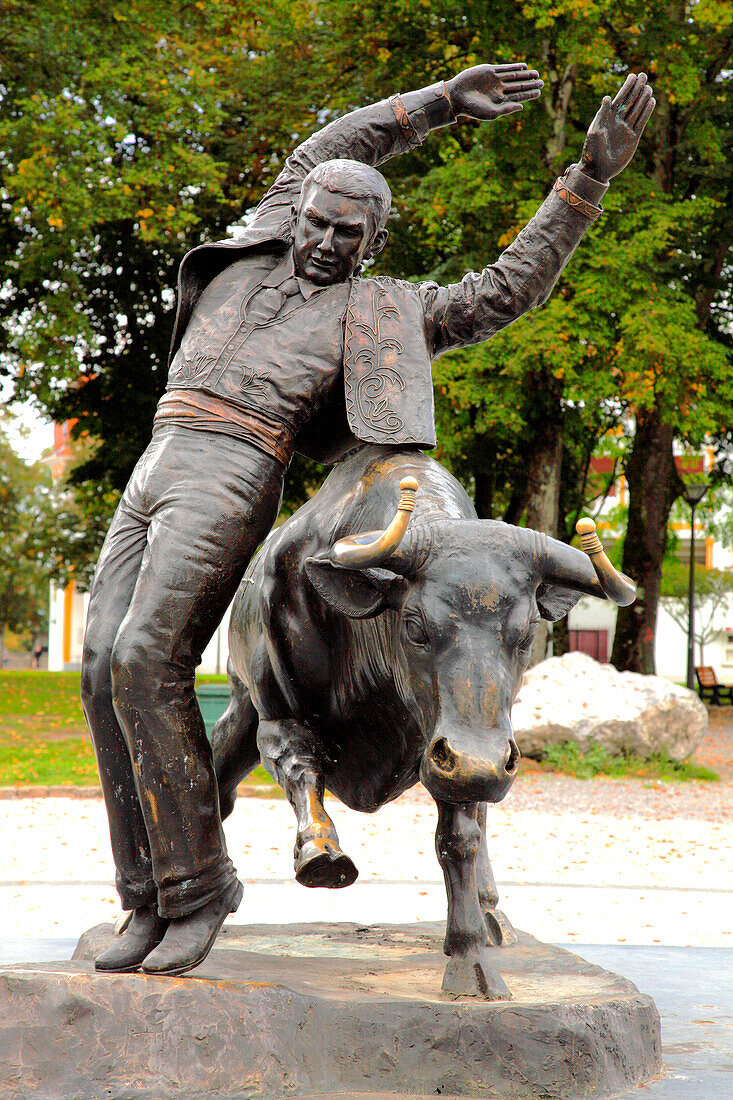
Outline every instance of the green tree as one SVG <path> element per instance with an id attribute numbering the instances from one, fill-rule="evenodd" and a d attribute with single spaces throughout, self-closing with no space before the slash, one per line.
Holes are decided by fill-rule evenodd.
<path id="1" fill-rule="evenodd" d="M 0 548 L 0 666 L 2 668 L 6 630 L 27 634 L 32 638 L 43 629 L 47 621 L 49 565 L 46 537 L 49 529 L 49 516 L 52 509 L 48 473 L 40 465 L 29 466 L 15 453 L 0 427 Z"/>
<path id="2" fill-rule="evenodd" d="M 106 7 L 37 1 L 9 6 L 2 45 L 9 76 L 0 107 L 0 167 L 5 194 L 0 243 L 9 290 L 4 299 L 6 363 L 16 371 L 19 393 L 33 392 L 54 415 L 80 417 L 79 428 L 105 444 L 75 471 L 75 480 L 119 492 L 149 432 L 155 402 L 162 388 L 176 263 L 187 247 L 222 233 L 259 199 L 293 145 L 334 115 L 388 94 L 432 82 L 478 61 L 527 59 L 547 79 L 543 102 L 492 126 L 464 124 L 432 136 L 421 149 L 384 166 L 396 198 L 391 240 L 373 269 L 406 278 L 452 280 L 496 257 L 537 207 L 559 170 L 579 156 L 583 136 L 602 94 L 615 90 L 628 69 L 647 68 L 658 90 L 658 116 L 636 159 L 609 191 L 604 219 L 590 231 L 548 305 L 482 347 L 447 357 L 435 366 L 441 456 L 473 491 L 480 514 L 505 516 L 569 538 L 569 520 L 583 503 L 590 451 L 609 430 L 623 424 L 633 437 L 627 467 L 632 499 L 626 567 L 645 593 L 636 610 L 620 615 L 618 663 L 648 670 L 670 500 L 678 490 L 671 454 L 675 438 L 694 442 L 730 417 L 730 372 L 725 329 L 730 299 L 730 78 L 731 16 L 727 6 L 712 0 L 674 7 L 616 0 L 535 0 L 522 4 L 437 0 L 329 0 L 300 4 L 279 0 L 254 8 L 235 0 Z M 304 464 L 291 484 L 302 494 L 318 475 Z"/>
<path id="3" fill-rule="evenodd" d="M 636 429 L 626 472 L 630 494 L 628 531 L 624 547 L 623 568 L 641 584 L 641 597 L 633 608 L 620 610 L 612 659 L 618 667 L 653 673 L 656 612 L 670 511 L 682 488 L 672 452 L 675 440 L 698 446 L 706 434 L 729 426 L 733 404 L 733 378 L 728 321 L 731 277 L 730 252 L 733 234 L 731 118 L 733 109 L 730 63 L 733 52 L 733 14 L 729 6 L 714 1 L 697 3 L 639 5 L 635 19 L 613 29 L 609 39 L 618 58 L 626 65 L 646 65 L 653 74 L 659 107 L 653 122 L 648 178 L 668 220 L 661 235 L 656 224 L 651 227 L 660 244 L 651 291 L 627 324 L 628 343 L 635 352 L 632 367 Z"/>
<path id="4" fill-rule="evenodd" d="M 625 471 L 631 495 L 624 567 L 639 582 L 641 597 L 633 609 L 621 612 L 613 659 L 621 667 L 652 672 L 657 601 L 670 507 L 680 488 L 673 458 L 675 440 L 694 445 L 729 422 L 733 400 L 727 319 L 730 297 L 731 184 L 731 11 L 718 3 L 621 5 L 617 0 L 571 0 L 510 6 L 384 3 L 349 6 L 335 1 L 318 5 L 318 28 L 308 62 L 342 75 L 341 97 L 419 83 L 487 57 L 537 60 L 546 80 L 545 113 L 532 108 L 494 127 L 463 126 L 388 168 L 400 216 L 394 230 L 396 252 L 384 252 L 381 265 L 405 276 L 430 275 L 445 281 L 495 256 L 531 214 L 559 169 L 578 158 L 585 129 L 603 93 L 613 92 L 627 71 L 645 68 L 657 88 L 659 111 L 636 160 L 608 191 L 605 218 L 589 233 L 548 306 L 495 337 L 488 346 L 450 357 L 436 366 L 442 454 L 474 490 L 479 508 L 567 537 L 566 516 L 560 517 L 560 502 L 577 495 L 562 487 L 578 474 L 572 455 L 579 422 L 591 441 L 615 422 L 632 435 Z"/>

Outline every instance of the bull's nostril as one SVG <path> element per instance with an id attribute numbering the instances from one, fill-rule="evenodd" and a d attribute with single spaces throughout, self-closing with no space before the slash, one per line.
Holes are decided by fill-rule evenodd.
<path id="1" fill-rule="evenodd" d="M 431 761 L 438 770 L 449 773 L 454 769 L 457 762 L 457 757 L 448 744 L 445 738 L 442 737 L 437 739 L 431 747 L 430 752 Z"/>
<path id="2" fill-rule="evenodd" d="M 505 765 L 505 769 L 508 774 L 514 773 L 518 768 L 520 760 L 520 754 L 516 744 L 513 740 L 509 740 L 509 751 Z"/>

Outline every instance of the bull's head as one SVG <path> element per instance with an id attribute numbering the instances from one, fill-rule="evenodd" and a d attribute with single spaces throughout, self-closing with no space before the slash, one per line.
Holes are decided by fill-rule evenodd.
<path id="1" fill-rule="evenodd" d="M 419 775 L 434 797 L 448 802 L 499 801 L 505 796 L 518 772 L 520 755 L 512 734 L 510 712 L 540 619 L 556 620 L 566 615 L 584 592 L 627 606 L 637 594 L 633 582 L 615 570 L 604 553 L 591 519 L 578 522 L 583 551 L 531 531 L 492 521 L 424 517 L 408 527 L 417 488 L 415 478 L 403 478 L 397 514 L 388 529 L 339 539 L 326 557 L 306 559 L 306 575 L 324 600 L 351 619 L 367 619 L 391 610 L 395 615 L 395 627 L 426 740 Z"/>

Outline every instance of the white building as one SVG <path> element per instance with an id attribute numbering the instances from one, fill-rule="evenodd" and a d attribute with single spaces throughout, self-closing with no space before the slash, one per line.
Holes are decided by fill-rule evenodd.
<path id="1" fill-rule="evenodd" d="M 81 668 L 83 639 L 90 594 L 78 590 L 72 581 L 65 589 L 51 582 L 50 597 L 48 669 L 52 671 L 77 670 Z M 222 623 L 204 652 L 199 671 L 205 673 L 225 673 L 228 654 L 228 632 L 230 609 L 228 608 Z"/>

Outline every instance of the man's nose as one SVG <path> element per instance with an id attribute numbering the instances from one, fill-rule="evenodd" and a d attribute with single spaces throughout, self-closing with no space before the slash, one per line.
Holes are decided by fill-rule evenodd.
<path id="1" fill-rule="evenodd" d="M 329 226 L 325 233 L 322 241 L 319 247 L 322 251 L 327 251 L 331 250 L 333 242 L 334 230 L 334 226 Z"/>

